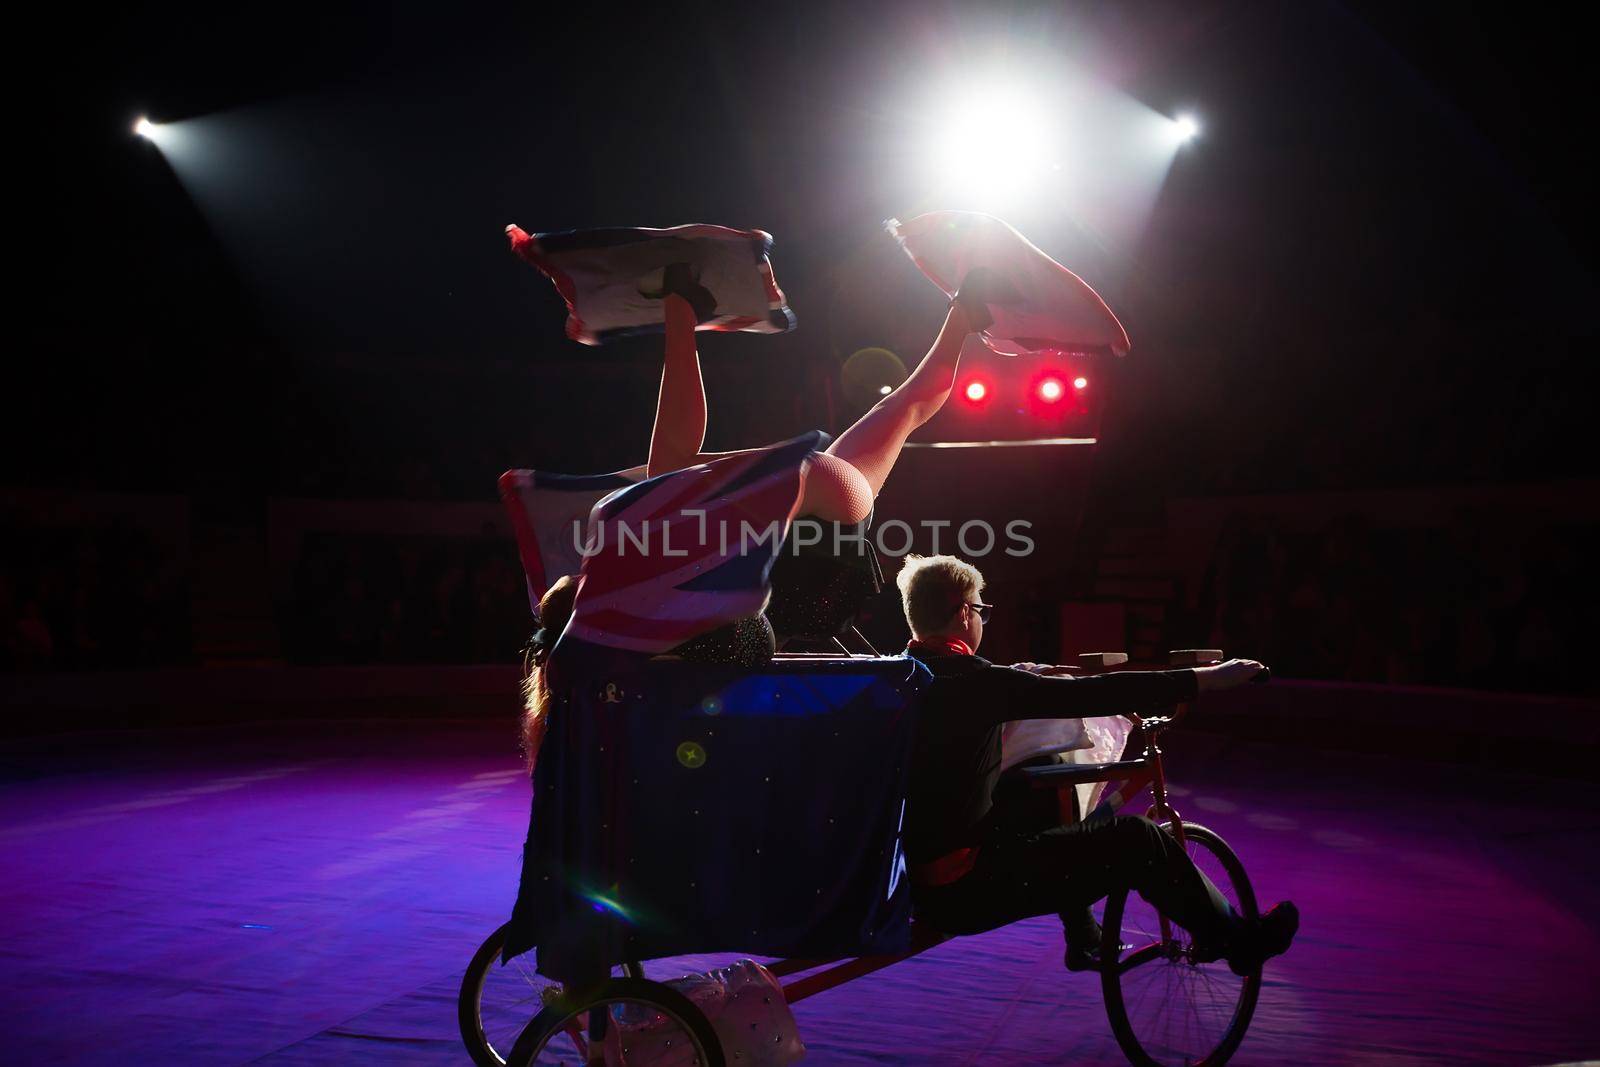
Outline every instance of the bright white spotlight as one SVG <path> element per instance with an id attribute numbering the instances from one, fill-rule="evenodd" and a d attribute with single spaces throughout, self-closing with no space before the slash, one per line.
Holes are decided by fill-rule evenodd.
<path id="1" fill-rule="evenodd" d="M 1200 126 L 1197 119 L 1193 115 L 1184 114 L 1177 117 L 1173 123 L 1174 138 L 1181 143 L 1189 141 L 1198 135 L 1200 131 Z"/>
<path id="2" fill-rule="evenodd" d="M 879 394 L 883 396 L 889 395 L 893 390 L 890 385 L 885 384 L 879 387 Z"/>
<path id="3" fill-rule="evenodd" d="M 1005 85 L 970 82 L 957 92 L 928 146 L 927 165 L 937 186 L 975 206 L 1004 207 L 1054 173 L 1059 153 L 1056 135 L 1062 119 L 1041 104 L 1040 94 Z"/>
<path id="4" fill-rule="evenodd" d="M 154 140 L 156 129 L 156 124 L 152 123 L 147 117 L 142 116 L 133 124 L 133 132 L 137 135 L 147 139 Z"/>

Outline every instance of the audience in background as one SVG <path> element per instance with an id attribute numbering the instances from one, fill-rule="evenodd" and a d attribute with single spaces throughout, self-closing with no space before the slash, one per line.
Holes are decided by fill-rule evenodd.
<path id="1" fill-rule="evenodd" d="M 10 514 L 0 526 L 0 668 L 9 671 L 81 670 L 176 664 L 190 659 L 188 587 L 180 566 L 149 535 L 132 525 L 111 521 L 71 528 L 37 526 Z"/>
<path id="2" fill-rule="evenodd" d="M 511 663 L 531 628 L 526 587 L 510 538 L 488 534 L 472 539 L 320 533 L 306 536 L 299 558 L 291 600 L 281 626 L 286 659 L 301 663 L 413 662 L 418 663 Z"/>
<path id="3" fill-rule="evenodd" d="M 1334 521 L 1314 533 L 1289 532 L 1264 521 L 1247 521 L 1223 532 L 1204 578 L 1195 612 L 1178 605 L 1168 617 L 1170 635 L 1205 635 L 1208 646 L 1251 650 L 1284 677 L 1528 691 L 1573 692 L 1594 691 L 1592 676 L 1580 668 L 1583 649 L 1573 643 L 1585 629 L 1582 616 L 1600 593 L 1592 568 L 1583 565 L 1584 546 L 1597 543 L 1593 527 L 1544 527 L 1510 542 L 1485 534 L 1486 525 L 1473 515 L 1461 514 L 1446 528 L 1383 528 L 1354 517 Z"/>
<path id="4" fill-rule="evenodd" d="M 1241 520 L 1223 531 L 1194 600 L 1169 605 L 1164 638 L 1170 647 L 1195 643 L 1256 654 L 1287 678 L 1573 693 L 1596 691 L 1578 642 L 1600 589 L 1584 554 L 1600 532 L 1589 526 L 1536 525 L 1509 536 L 1506 526 L 1463 512 L 1446 525 L 1387 527 L 1351 516 L 1310 532 L 1261 519 Z M 489 526 L 474 538 L 309 533 L 301 545 L 290 590 L 280 590 L 279 651 L 288 663 L 511 663 L 531 624 L 521 570 L 510 536 Z M 71 529 L 35 526 L 12 514 L 0 522 L 0 671 L 68 671 L 159 666 L 194 662 L 188 577 L 171 553 L 134 525 L 109 520 Z"/>

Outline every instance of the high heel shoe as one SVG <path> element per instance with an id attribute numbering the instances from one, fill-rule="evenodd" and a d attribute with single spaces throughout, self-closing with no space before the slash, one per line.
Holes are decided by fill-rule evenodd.
<path id="1" fill-rule="evenodd" d="M 703 323 L 715 315 L 717 303 L 713 294 L 700 284 L 696 273 L 689 263 L 677 262 L 662 268 L 659 285 L 647 287 L 645 283 L 641 283 L 639 293 L 649 299 L 663 299 L 668 295 L 678 295 L 689 303 L 695 314 L 697 323 Z"/>
<path id="2" fill-rule="evenodd" d="M 1006 305 L 1021 302 L 1021 296 L 1009 278 L 986 267 L 976 267 L 968 272 L 951 302 L 953 307 L 959 305 L 964 311 L 970 328 L 975 332 L 987 329 L 994 321 L 988 304 Z"/>

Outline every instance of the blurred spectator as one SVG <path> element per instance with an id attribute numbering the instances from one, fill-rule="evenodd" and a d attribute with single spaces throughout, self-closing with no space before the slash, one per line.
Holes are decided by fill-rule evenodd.
<path id="1" fill-rule="evenodd" d="M 1595 692 L 1593 677 L 1581 670 L 1576 636 L 1599 591 L 1592 570 L 1580 567 L 1584 545 L 1595 543 L 1597 530 L 1587 526 L 1548 527 L 1523 537 L 1521 547 L 1491 543 L 1482 517 L 1461 513 L 1445 528 L 1377 528 L 1353 515 L 1330 522 L 1313 534 L 1278 529 L 1269 519 L 1253 518 L 1233 523 L 1220 536 L 1200 591 L 1198 620 L 1177 604 L 1170 613 L 1176 631 L 1166 637 L 1183 644 L 1185 633 L 1205 632 L 1210 646 L 1262 657 L 1287 677 L 1555 692 Z"/>
<path id="2" fill-rule="evenodd" d="M 88 670 L 182 663 L 190 658 L 187 587 L 174 562 L 148 534 L 124 522 L 102 521 L 70 529 L 36 525 L 14 512 L 0 520 L 0 666 L 7 670 Z"/>
<path id="3" fill-rule="evenodd" d="M 284 625 L 286 654 L 295 663 L 415 662 L 420 663 L 511 663 L 532 625 L 525 588 L 513 542 L 489 524 L 478 538 L 456 538 L 317 533 L 305 537 Z"/>

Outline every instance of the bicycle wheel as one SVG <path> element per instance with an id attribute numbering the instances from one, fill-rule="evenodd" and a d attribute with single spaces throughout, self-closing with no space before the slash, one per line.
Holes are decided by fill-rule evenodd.
<path id="1" fill-rule="evenodd" d="M 647 1064 L 651 1067 L 727 1067 L 718 1037 L 704 1014 L 684 995 L 663 984 L 636 978 L 612 978 L 581 992 L 557 996 L 528 1024 L 507 1058 L 508 1067 L 581 1067 L 586 1064 L 604 1064 L 608 1067 Z"/>
<path id="2" fill-rule="evenodd" d="M 1225 1064 L 1240 1045 L 1255 1008 L 1261 984 L 1260 971 L 1243 978 L 1233 974 L 1224 960 L 1200 964 L 1191 959 L 1189 934 L 1168 921 L 1166 937 L 1157 911 L 1136 894 L 1123 890 L 1107 897 L 1103 925 L 1102 959 L 1118 961 L 1101 972 L 1107 1013 L 1117 1041 L 1130 1061 L 1138 1067 L 1165 1067 L 1170 1064 L 1211 1066 Z M 1239 858 L 1216 833 L 1196 823 L 1182 824 L 1187 853 L 1241 916 L 1253 920 L 1258 914 L 1257 901 Z"/>
<path id="3" fill-rule="evenodd" d="M 458 1020 L 462 1039 L 474 1063 L 480 1067 L 504 1067 L 507 1054 L 529 1022 L 549 1001 L 560 994 L 561 986 L 535 972 L 530 955 L 518 956 L 503 966 L 498 962 L 509 927 L 509 922 L 498 928 L 483 942 L 468 965 L 458 998 Z M 627 977 L 643 978 L 643 969 L 637 962 L 630 962 L 617 969 Z"/>

